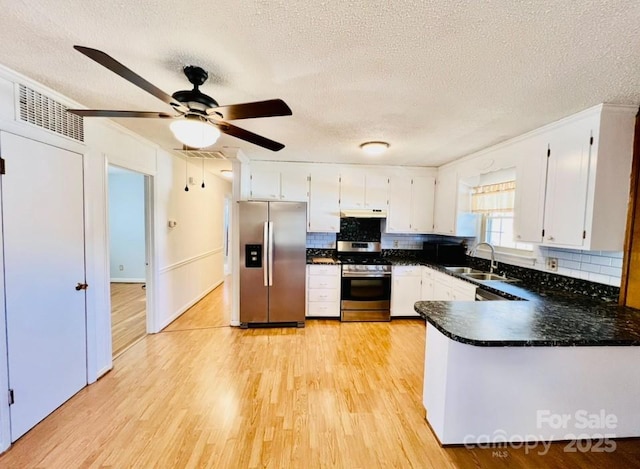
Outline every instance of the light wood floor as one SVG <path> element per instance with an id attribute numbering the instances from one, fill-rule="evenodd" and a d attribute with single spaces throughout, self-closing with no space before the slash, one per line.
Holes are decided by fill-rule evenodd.
<path id="1" fill-rule="evenodd" d="M 637 467 L 640 462 L 640 441 L 632 440 L 619 441 L 616 453 L 564 453 L 564 444 L 554 444 L 548 455 L 525 454 L 524 450 L 507 449 L 506 457 L 492 456 L 492 449 L 440 448 L 424 419 L 424 410 L 421 404 L 425 326 L 419 320 L 399 320 L 389 323 L 344 323 L 320 320 L 308 321 L 305 328 L 243 330 L 224 326 L 222 318 L 228 312 L 228 286 L 218 288 L 164 332 L 147 336 L 116 359 L 114 370 L 93 385 L 86 388 L 19 440 L 0 460 L 1 468 L 87 468 L 91 467 L 180 468 L 310 468 L 323 467 L 356 468 L 539 467 L 558 468 Z"/>
<path id="2" fill-rule="evenodd" d="M 112 333 L 112 352 L 115 357 L 146 334 L 146 290 L 142 288 L 145 283 L 111 283 L 111 303 Z"/>

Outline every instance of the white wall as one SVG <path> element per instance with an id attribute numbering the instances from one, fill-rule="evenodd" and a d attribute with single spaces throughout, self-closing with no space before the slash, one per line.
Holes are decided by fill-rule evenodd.
<path id="1" fill-rule="evenodd" d="M 110 277 L 112 282 L 144 282 L 146 277 L 145 224 L 145 204 L 144 175 L 126 170 L 110 167 L 108 173 L 109 177 L 108 181 L 109 195 L 108 203 L 109 211 L 110 268 Z"/>
<path id="2" fill-rule="evenodd" d="M 148 280 L 155 284 L 155 293 L 148 304 L 150 332 L 157 332 L 224 280 L 223 269 L 223 210 L 225 194 L 231 193 L 231 184 L 209 173 L 205 175 L 206 189 L 195 186 L 188 193 L 184 193 L 184 160 L 161 149 L 155 145 L 108 121 L 97 119 L 85 119 L 85 145 L 44 130 L 15 120 L 14 83 L 22 83 L 70 107 L 79 107 L 76 103 L 0 65 L 0 129 L 49 144 L 84 154 L 86 269 L 86 277 L 89 288 L 86 293 L 87 307 L 87 334 L 88 382 L 93 382 L 112 367 L 110 307 L 110 280 L 107 209 L 108 193 L 107 184 L 109 163 L 150 176 L 151 211 L 146 215 L 153 232 L 153 255 L 149 260 Z M 9 408 L 6 399 L 0 399 L 0 452 L 9 447 Z M 8 389 L 7 350 L 0 346 L 0 389 Z M 189 161 L 189 171 L 194 176 L 201 176 L 201 165 Z M 166 226 L 170 218 L 179 222 L 172 230 Z M 0 332 L 4 337 L 4 320 Z M 0 284 L 4 281 L 0 268 Z M 28 216 L 37 216 L 37 209 Z"/>

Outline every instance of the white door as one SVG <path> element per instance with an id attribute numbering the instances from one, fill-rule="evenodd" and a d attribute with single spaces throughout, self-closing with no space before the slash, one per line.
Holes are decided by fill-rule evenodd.
<path id="1" fill-rule="evenodd" d="M 280 198 L 284 201 L 292 201 L 307 202 L 308 198 L 308 175 L 306 172 L 296 171 L 288 171 L 286 172 L 282 172 L 280 176 L 281 186 L 281 193 Z"/>
<path id="2" fill-rule="evenodd" d="M 366 175 L 365 198 L 365 207 L 372 209 L 386 209 L 388 204 L 389 177 L 382 175 L 368 174 Z"/>
<path id="3" fill-rule="evenodd" d="M 251 199 L 260 200 L 280 200 L 280 172 L 276 171 L 261 171 L 252 171 L 251 178 L 251 188 L 250 195 Z"/>
<path id="4" fill-rule="evenodd" d="M 81 155 L 0 131 L 0 143 L 7 174 L 2 176 L 2 201 L 4 233 L 6 308 L 9 383 L 14 392 L 15 403 L 10 407 L 12 442 L 17 439 L 87 384 L 85 292 L 75 288 L 78 283 L 84 283 L 83 161 Z"/>
<path id="5" fill-rule="evenodd" d="M 360 209 L 364 208 L 365 192 L 365 176 L 363 172 L 350 172 L 344 171 L 340 177 L 340 209 Z"/>
<path id="6" fill-rule="evenodd" d="M 458 191 L 457 174 L 454 170 L 448 169 L 439 171 L 435 193 L 435 203 L 434 218 L 435 232 L 443 234 L 451 235 L 455 233 L 455 228 L 457 212 L 457 195 Z"/>
<path id="7" fill-rule="evenodd" d="M 308 224 L 308 232 L 339 232 L 340 228 L 340 213 L 339 203 L 340 189 L 339 176 L 336 174 L 312 174 L 309 185 Z"/>

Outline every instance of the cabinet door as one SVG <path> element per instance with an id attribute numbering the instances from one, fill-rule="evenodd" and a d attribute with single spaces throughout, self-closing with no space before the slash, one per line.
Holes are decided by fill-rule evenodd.
<path id="1" fill-rule="evenodd" d="M 389 187 L 389 205 L 387 217 L 386 231 L 389 233 L 407 233 L 411 232 L 411 177 L 394 176 L 390 178 Z"/>
<path id="2" fill-rule="evenodd" d="M 547 134 L 517 143 L 519 145 L 512 150 L 519 153 L 516 168 L 516 189 L 514 213 L 514 241 L 521 242 L 541 243 L 542 239 L 543 220 L 546 183 L 548 139 Z"/>
<path id="3" fill-rule="evenodd" d="M 281 189 L 280 194 L 280 199 L 284 201 L 290 201 L 307 202 L 308 188 L 308 174 L 304 172 L 282 172 L 280 176 L 280 185 Z"/>
<path id="4" fill-rule="evenodd" d="M 433 231 L 434 226 L 434 203 L 435 181 L 434 177 L 429 176 L 427 177 L 414 177 L 412 181 L 411 218 L 411 231 L 419 233 L 428 233 Z"/>
<path id="5" fill-rule="evenodd" d="M 389 178 L 387 176 L 372 174 L 366 175 L 365 194 L 365 207 L 369 209 L 379 209 L 383 210 L 387 209 L 388 201 Z"/>
<path id="6" fill-rule="evenodd" d="M 355 173 L 346 172 L 340 176 L 340 207 L 343 209 L 360 209 L 364 208 L 365 194 L 365 176 L 363 172 Z"/>
<path id="7" fill-rule="evenodd" d="M 251 173 L 251 183 L 250 198 L 258 200 L 280 200 L 280 171 L 256 171 Z"/>
<path id="8" fill-rule="evenodd" d="M 336 174 L 332 175 L 328 174 L 314 174 L 310 176 L 309 187 L 309 203 L 308 205 L 309 215 L 308 232 L 339 232 L 340 227 L 339 206 L 339 176 Z"/>
<path id="9" fill-rule="evenodd" d="M 421 288 L 421 300 L 428 301 L 433 300 L 434 292 L 434 286 L 433 279 L 432 270 L 424 266 L 422 271 Z"/>
<path id="10" fill-rule="evenodd" d="M 442 279 L 434 278 L 433 283 L 433 294 L 432 301 L 447 301 L 451 299 L 451 289 L 447 282 L 440 280 Z"/>
<path id="11" fill-rule="evenodd" d="M 582 246 L 584 239 L 583 232 L 585 228 L 585 215 L 588 184 L 590 152 L 591 121 L 579 121 L 572 125 L 564 127 L 550 135 L 550 155 L 548 159 L 548 172 L 544 224 L 545 235 L 543 243 L 549 245 Z"/>
<path id="12" fill-rule="evenodd" d="M 445 169 L 438 174 L 437 183 L 435 189 L 435 201 L 434 220 L 435 232 L 438 233 L 451 235 L 455 233 L 455 224 L 457 212 L 457 172 Z"/>
<path id="13" fill-rule="evenodd" d="M 414 303 L 421 300 L 421 276 L 401 276 L 393 279 L 392 289 L 391 316 L 420 316 L 414 309 Z"/>

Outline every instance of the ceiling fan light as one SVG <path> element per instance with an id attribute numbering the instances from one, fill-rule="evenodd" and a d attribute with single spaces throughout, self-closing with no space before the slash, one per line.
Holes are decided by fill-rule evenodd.
<path id="1" fill-rule="evenodd" d="M 389 143 L 381 141 L 372 141 L 366 142 L 361 144 L 360 147 L 367 155 L 372 156 L 377 156 L 382 154 L 390 147 Z"/>
<path id="2" fill-rule="evenodd" d="M 191 118 L 187 118 L 174 121 L 170 124 L 170 128 L 176 139 L 185 145 L 194 148 L 204 148 L 214 144 L 220 136 L 220 132 L 218 128 L 198 118 Z"/>

